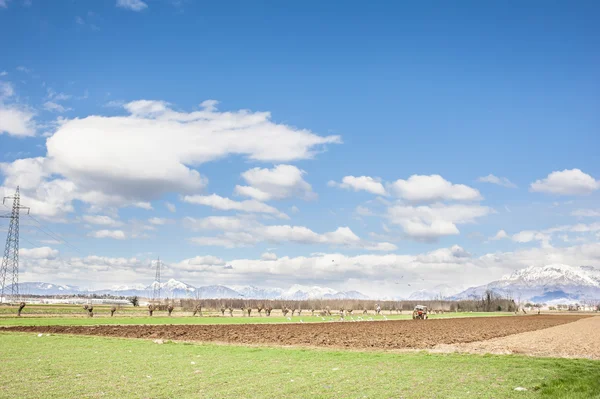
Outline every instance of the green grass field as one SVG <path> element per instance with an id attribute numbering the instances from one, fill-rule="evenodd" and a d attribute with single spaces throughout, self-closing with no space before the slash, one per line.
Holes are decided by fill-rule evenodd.
<path id="1" fill-rule="evenodd" d="M 0 317 L 0 326 L 17 325 L 21 326 L 40 325 L 88 325 L 111 324 L 234 324 L 257 323 L 274 323 L 307 322 L 322 322 L 323 318 L 319 316 L 301 315 L 288 318 L 280 316 L 262 317 L 257 315 L 252 317 L 230 316 L 221 316 L 199 317 L 185 316 L 175 313 L 173 317 L 164 316 L 166 312 L 156 312 L 153 318 L 142 314 L 110 317 L 108 313 L 99 313 L 91 318 L 83 314 L 76 315 L 64 314 L 46 315 L 42 317 L 36 317 L 24 312 L 24 316 L 19 318 L 13 315 Z M 471 317 L 502 316 L 515 315 L 511 313 L 495 312 L 488 313 L 482 312 L 480 313 L 448 313 L 430 316 L 430 319 L 456 317 Z M 376 320 L 388 320 L 411 319 L 411 314 L 398 315 L 372 316 L 360 316 L 365 319 L 372 318 Z M 340 317 L 324 317 L 325 321 L 337 321 Z M 359 316 L 354 316 L 355 320 Z"/>
<path id="2" fill-rule="evenodd" d="M 161 345 L 145 340 L 53 335 L 39 337 L 35 334 L 15 333 L 0 333 L 0 398 L 284 398 L 536 398 L 541 397 L 564 398 L 600 398 L 600 362 L 582 360 L 544 359 L 515 356 L 490 356 L 449 354 L 365 352 L 276 348 L 256 348 L 202 344 L 168 343 Z M 524 387 L 528 391 L 515 391 L 515 387 Z"/>

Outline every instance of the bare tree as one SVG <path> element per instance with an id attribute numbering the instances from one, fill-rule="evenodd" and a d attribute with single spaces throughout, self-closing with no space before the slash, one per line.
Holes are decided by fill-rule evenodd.
<path id="1" fill-rule="evenodd" d="M 270 316 L 273 309 L 272 306 L 267 306 L 265 309 L 265 313 L 268 318 Z"/>
<path id="2" fill-rule="evenodd" d="M 251 313 L 252 309 L 253 308 L 249 307 L 246 309 L 248 316 L 249 317 L 251 317 Z"/>
<path id="3" fill-rule="evenodd" d="M 20 318 L 21 314 L 21 313 L 23 309 L 26 305 L 25 302 L 20 302 L 18 310 L 18 315 Z"/>
<path id="4" fill-rule="evenodd" d="M 148 307 L 149 316 L 153 316 L 153 313 L 155 309 L 155 306 L 153 304 L 149 304 Z"/>
<path id="5" fill-rule="evenodd" d="M 110 312 L 112 318 L 117 309 L 116 306 L 112 306 Z"/>
<path id="6" fill-rule="evenodd" d="M 169 304 L 167 308 L 168 314 L 169 318 L 170 317 L 174 309 L 174 306 L 171 304 Z"/>
<path id="7" fill-rule="evenodd" d="M 132 304 L 134 307 L 138 307 L 139 305 L 139 298 L 136 296 L 131 296 L 133 297 L 129 297 L 128 299 Z"/>
<path id="8" fill-rule="evenodd" d="M 260 317 L 262 317 L 262 310 L 264 309 L 264 305 L 263 304 L 259 304 L 257 307 L 258 312 Z"/>
<path id="9" fill-rule="evenodd" d="M 221 309 L 220 310 L 222 314 L 223 317 L 226 310 L 225 306 L 221 306 Z"/>
<path id="10" fill-rule="evenodd" d="M 228 309 L 227 309 L 230 315 L 230 317 L 233 317 L 233 308 L 230 306 L 229 305 Z"/>
<path id="11" fill-rule="evenodd" d="M 202 316 L 202 308 L 201 304 L 197 304 L 194 308 L 193 312 L 193 316 L 196 316 L 196 314 L 199 314 L 199 316 Z"/>

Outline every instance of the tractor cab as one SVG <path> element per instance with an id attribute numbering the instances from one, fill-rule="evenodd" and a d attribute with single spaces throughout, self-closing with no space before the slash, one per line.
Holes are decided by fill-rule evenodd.
<path id="1" fill-rule="evenodd" d="M 412 317 L 413 319 L 417 319 L 426 320 L 428 317 L 428 310 L 427 306 L 421 305 L 416 305 L 414 309 Z"/>

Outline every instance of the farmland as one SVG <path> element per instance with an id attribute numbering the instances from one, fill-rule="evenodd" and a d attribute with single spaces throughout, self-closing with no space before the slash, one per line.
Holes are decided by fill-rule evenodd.
<path id="1" fill-rule="evenodd" d="M 363 352 L 335 350 L 231 346 L 166 342 L 160 346 L 149 340 L 97 337 L 92 336 L 44 335 L 1 332 L 0 337 L 0 357 L 4 360 L 0 372 L 0 397 L 5 398 L 120 398 L 224 398 L 233 397 L 256 398 L 270 397 L 319 398 L 501 398 L 532 398 L 545 397 L 592 398 L 600 396 L 598 362 L 586 360 L 531 358 L 520 356 L 505 356 L 450 354 Z M 514 391 L 518 386 L 528 391 Z"/>
<path id="2" fill-rule="evenodd" d="M 378 322 L 374 321 L 350 322 L 309 323 L 297 323 L 210 325 L 167 325 L 65 326 L 26 326 L 4 327 L 9 331 L 93 335 L 115 337 L 185 340 L 189 341 L 271 345 L 275 344 L 299 346 L 330 346 L 334 347 L 395 349 L 414 348 L 429 348 L 439 344 L 447 344 L 473 342 L 560 325 L 575 321 L 586 316 L 555 316 L 516 316 L 500 318 L 463 318 L 432 320 L 425 322 L 418 322 L 406 320 Z"/>
<path id="3" fill-rule="evenodd" d="M 127 307 L 110 318 L 109 307 L 95 307 L 95 317 L 87 317 L 80 306 L 28 307 L 20 319 L 6 309 L 0 317 L 0 358 L 4 359 L 0 373 L 0 398 L 130 397 L 139 398 L 243 397 L 352 398 L 464 398 L 535 398 L 539 397 L 600 398 L 600 346 L 595 344 L 600 318 L 593 314 L 515 315 L 511 313 L 448 313 L 432 315 L 428 321 L 412 321 L 409 314 L 364 315 L 323 317 L 306 314 L 284 317 L 278 310 L 270 317 L 255 315 L 245 318 L 239 310 L 231 317 L 214 311 L 205 311 L 202 318 L 177 308 L 171 317 L 160 311 L 150 318 L 146 309 Z M 22 370 L 27 370 L 27 378 L 15 378 Z"/>

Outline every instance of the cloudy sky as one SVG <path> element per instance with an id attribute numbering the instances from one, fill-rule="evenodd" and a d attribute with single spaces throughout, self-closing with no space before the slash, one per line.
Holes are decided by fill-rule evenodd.
<path id="1" fill-rule="evenodd" d="M 241 284 L 286 288 L 294 283 L 358 290 L 368 295 L 407 295 L 414 290 L 446 283 L 461 288 L 486 283 L 521 267 L 557 263 L 600 266 L 600 27 L 598 2 L 517 4 L 468 2 L 461 5 L 345 2 L 342 9 L 333 2 L 257 3 L 246 1 L 198 2 L 191 0 L 120 0 L 82 1 L 0 0 L 0 37 L 4 37 L 0 57 L 0 195 L 12 195 L 20 185 L 23 205 L 31 207 L 31 217 L 23 215 L 21 234 L 21 281 L 44 281 L 93 288 L 153 281 L 152 260 L 159 256 L 166 262 L 165 278 L 175 278 L 194 285 Z M 9 220 L 0 218 L 2 243 Z"/>

